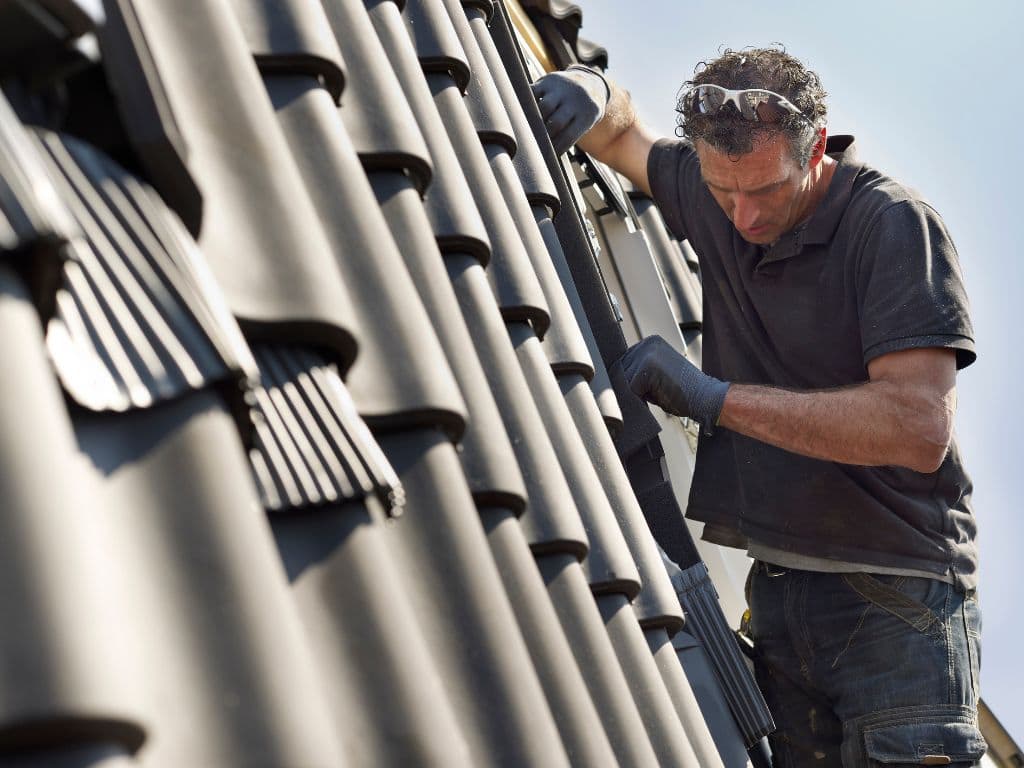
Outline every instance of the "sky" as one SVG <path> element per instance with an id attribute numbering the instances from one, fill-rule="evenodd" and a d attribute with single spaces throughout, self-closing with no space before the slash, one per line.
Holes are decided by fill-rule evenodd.
<path id="1" fill-rule="evenodd" d="M 1024 513 L 1017 481 L 1024 479 L 1017 440 L 1024 440 L 1024 412 L 1018 390 L 1024 367 L 1020 359 L 1024 305 L 1024 263 L 1015 230 L 1024 223 L 1024 143 L 1017 135 L 1024 125 L 1024 70 L 1020 57 L 1024 4 L 1011 0 L 964 2 L 909 0 L 860 0 L 856 3 L 815 3 L 726 0 L 574 0 L 583 10 L 582 36 L 609 49 L 609 75 L 631 93 L 642 119 L 664 136 L 673 134 L 675 94 L 699 61 L 714 58 L 721 49 L 780 43 L 820 75 L 829 96 L 829 131 L 856 135 L 860 159 L 918 190 L 941 213 L 957 247 L 972 308 L 978 361 L 958 375 L 957 437 L 975 486 L 973 495 L 981 556 L 980 600 L 983 616 L 981 695 L 1017 742 L 1024 746 L 1024 708 L 1018 704 L 1024 684 L 1022 586 L 1019 551 L 1024 540 Z"/>

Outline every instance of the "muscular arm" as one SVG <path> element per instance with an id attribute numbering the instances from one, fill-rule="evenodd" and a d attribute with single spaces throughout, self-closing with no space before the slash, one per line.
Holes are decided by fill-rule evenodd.
<path id="1" fill-rule="evenodd" d="M 718 422 L 721 426 L 795 453 L 846 464 L 903 466 L 921 472 L 933 472 L 941 465 L 950 441 L 956 403 L 955 388 L 956 362 L 953 350 L 928 348 L 899 351 L 878 357 L 868 364 L 869 382 L 840 389 L 816 391 L 792 391 L 757 385 L 734 384 L 729 387 Z"/>
<path id="2" fill-rule="evenodd" d="M 657 138 L 638 118 L 628 93 L 609 80 L 611 95 L 603 117 L 578 143 L 579 147 L 596 159 L 604 163 L 625 176 L 635 185 L 650 196 L 651 190 L 647 172 L 648 157 Z"/>

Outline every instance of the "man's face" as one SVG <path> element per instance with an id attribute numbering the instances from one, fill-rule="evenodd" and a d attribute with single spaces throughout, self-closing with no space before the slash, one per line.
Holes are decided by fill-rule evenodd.
<path id="1" fill-rule="evenodd" d="M 756 140 L 752 151 L 738 157 L 716 151 L 705 142 L 698 140 L 695 147 L 700 163 L 703 180 L 714 198 L 742 237 L 748 242 L 761 245 L 770 244 L 792 229 L 808 214 L 809 171 L 814 164 L 802 168 L 793 157 L 788 138 L 780 133 Z"/>

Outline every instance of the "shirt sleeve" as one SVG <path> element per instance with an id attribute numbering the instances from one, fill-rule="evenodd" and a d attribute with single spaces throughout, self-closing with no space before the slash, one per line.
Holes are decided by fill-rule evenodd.
<path id="1" fill-rule="evenodd" d="M 912 348 L 939 347 L 956 349 L 957 369 L 966 367 L 976 359 L 968 301 L 956 250 L 940 217 L 928 204 L 918 200 L 901 200 L 890 205 L 877 214 L 868 232 L 859 258 L 857 282 L 863 355 L 865 363 L 886 353 Z"/>
<path id="2" fill-rule="evenodd" d="M 689 223 L 686 219 L 686 203 L 692 204 L 693 200 L 687 200 L 687 187 L 689 176 L 697 166 L 697 158 L 692 146 L 687 141 L 662 138 L 656 142 L 649 153 L 647 167 L 648 179 L 652 192 L 652 198 L 661 212 L 669 229 L 675 237 L 681 240 L 690 237 Z"/>

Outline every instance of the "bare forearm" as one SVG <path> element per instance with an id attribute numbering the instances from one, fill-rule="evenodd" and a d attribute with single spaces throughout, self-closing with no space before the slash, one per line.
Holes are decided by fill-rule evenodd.
<path id="1" fill-rule="evenodd" d="M 820 391 L 792 391 L 763 386 L 735 384 L 729 388 L 719 420 L 721 426 L 798 454 L 841 463 L 864 465 L 900 465 L 923 472 L 934 471 L 941 462 L 949 443 L 955 394 L 952 390 L 942 397 L 926 396 L 889 381 L 873 381 L 845 388 Z"/>
<path id="2" fill-rule="evenodd" d="M 610 89 L 611 95 L 602 118 L 578 143 L 580 148 L 600 161 L 608 163 L 612 159 L 607 154 L 625 134 L 638 123 L 638 118 L 630 97 L 629 93 L 610 80 L 606 79 Z"/>

